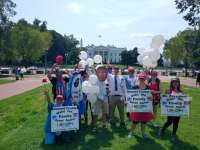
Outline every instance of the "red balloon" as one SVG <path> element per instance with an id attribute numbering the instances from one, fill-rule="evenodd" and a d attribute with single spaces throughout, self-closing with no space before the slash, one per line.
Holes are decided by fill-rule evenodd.
<path id="1" fill-rule="evenodd" d="M 63 56 L 59 55 L 56 57 L 56 62 L 58 65 L 62 64 L 63 60 Z"/>
<path id="2" fill-rule="evenodd" d="M 42 79 L 43 84 L 44 83 L 47 83 L 48 82 L 46 78 Z"/>

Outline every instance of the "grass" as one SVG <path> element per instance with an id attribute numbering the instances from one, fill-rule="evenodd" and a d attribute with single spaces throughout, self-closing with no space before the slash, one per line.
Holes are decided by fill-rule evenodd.
<path id="1" fill-rule="evenodd" d="M 0 79 L 0 85 L 3 84 L 5 84 L 15 82 L 15 80 L 2 79 Z"/>
<path id="2" fill-rule="evenodd" d="M 126 129 L 121 129 L 118 124 L 114 127 L 106 129 L 101 128 L 100 122 L 96 131 L 94 131 L 90 125 L 87 128 L 83 127 L 81 131 L 74 135 L 74 141 L 70 143 L 61 143 L 53 145 L 48 146 L 43 144 L 44 132 L 43 128 L 44 124 L 47 114 L 47 103 L 45 103 L 43 94 L 42 93 L 44 87 L 40 87 L 31 91 L 21 94 L 17 96 L 11 97 L 0 102 L 0 150 L 23 150 L 27 149 L 40 150 L 59 150 L 63 149 L 76 150 L 112 150 L 110 149 L 119 150 L 126 150 L 139 149 L 143 150 L 147 149 L 160 150 L 178 150 L 182 149 L 189 150 L 196 150 L 200 149 L 200 136 L 199 132 L 200 122 L 200 115 L 199 113 L 200 103 L 199 99 L 200 95 L 200 90 L 196 88 L 191 88 L 184 85 L 183 89 L 186 93 L 192 97 L 191 109 L 191 113 L 189 118 L 181 118 L 180 125 L 178 131 L 178 139 L 174 142 L 170 141 L 171 127 L 167 130 L 165 135 L 162 139 L 157 136 L 158 129 L 154 129 L 149 125 L 147 125 L 146 132 L 149 138 L 145 140 L 141 139 L 140 129 L 139 125 L 138 125 L 134 136 L 130 139 L 127 138 L 128 132 Z M 165 122 L 166 118 L 159 115 L 158 122 L 160 126 Z M 168 83 L 163 83 L 162 88 L 163 92 L 168 87 Z M 128 128 L 130 128 L 130 123 L 126 117 L 126 123 Z M 83 119 L 81 123 L 84 123 Z"/>

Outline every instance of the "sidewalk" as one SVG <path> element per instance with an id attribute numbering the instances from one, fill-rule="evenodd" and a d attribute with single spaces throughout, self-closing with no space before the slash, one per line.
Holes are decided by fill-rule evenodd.
<path id="1" fill-rule="evenodd" d="M 188 85 L 186 86 L 196 87 L 196 79 L 183 77 L 181 77 L 179 78 L 182 85 Z M 171 78 L 175 78 L 172 76 L 159 76 L 159 77 L 162 83 L 163 82 L 170 82 Z"/>
<path id="2" fill-rule="evenodd" d="M 42 78 L 46 77 L 43 75 L 37 75 L 39 76 L 34 76 L 26 78 L 23 80 L 19 80 L 13 83 L 11 83 L 0 85 L 0 100 L 2 100 L 11 96 L 17 95 L 24 92 L 31 90 L 40 86 L 44 83 L 42 83 Z"/>

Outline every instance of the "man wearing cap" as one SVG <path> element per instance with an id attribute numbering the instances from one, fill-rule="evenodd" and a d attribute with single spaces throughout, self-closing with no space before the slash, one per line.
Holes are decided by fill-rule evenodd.
<path id="1" fill-rule="evenodd" d="M 123 79 L 121 75 L 119 75 L 119 67 L 115 66 L 114 69 L 114 75 L 110 74 L 108 79 L 109 81 L 109 88 L 110 92 L 109 97 L 109 105 L 110 111 L 109 109 L 110 117 L 110 123 L 113 124 L 114 124 L 114 115 L 115 107 L 117 106 L 119 112 L 120 118 L 120 125 L 123 127 L 125 127 L 124 116 L 124 101 L 122 97 L 123 97 L 123 87 L 124 89 L 123 82 L 122 78 Z"/>
<path id="2" fill-rule="evenodd" d="M 96 72 L 98 79 L 99 92 L 97 96 L 97 100 L 94 104 L 94 115 L 93 122 L 94 120 L 93 125 L 95 129 L 97 120 L 99 114 L 102 114 L 103 127 L 106 127 L 107 118 L 108 114 L 108 95 L 107 82 L 106 78 L 107 80 L 107 70 L 105 66 L 103 65 L 98 65 L 96 68 Z"/>

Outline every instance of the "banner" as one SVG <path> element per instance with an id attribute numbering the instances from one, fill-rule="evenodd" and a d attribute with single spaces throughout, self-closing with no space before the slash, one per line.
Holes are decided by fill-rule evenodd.
<path id="1" fill-rule="evenodd" d="M 51 112 L 51 131 L 54 132 L 65 131 L 78 130 L 79 128 L 79 113 L 77 107 L 78 106 L 63 106 L 59 107 L 54 107 L 52 111 Z"/>
<path id="2" fill-rule="evenodd" d="M 126 100 L 127 108 L 126 106 L 127 112 L 151 112 L 153 111 L 152 102 L 152 95 L 150 91 L 151 90 L 127 90 L 126 96 Z"/>
<path id="3" fill-rule="evenodd" d="M 167 95 L 163 95 L 161 101 L 161 115 L 166 116 L 189 116 L 189 105 L 190 97 L 186 96 L 187 95 L 175 96 Z"/>

